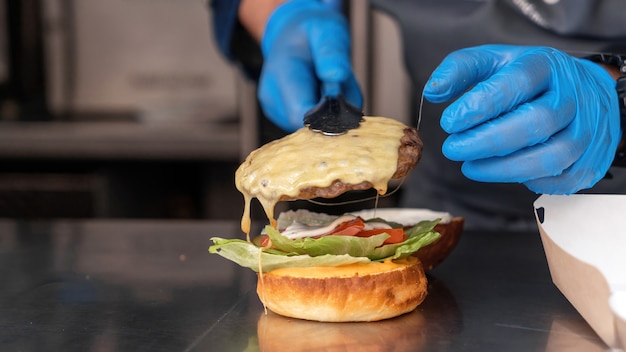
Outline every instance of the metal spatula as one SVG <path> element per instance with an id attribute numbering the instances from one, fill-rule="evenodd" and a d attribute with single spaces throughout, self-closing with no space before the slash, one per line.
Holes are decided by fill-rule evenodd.
<path id="1" fill-rule="evenodd" d="M 312 131 L 319 132 L 325 135 L 340 135 L 346 133 L 348 130 L 358 128 L 363 118 L 363 112 L 359 109 L 347 102 L 341 93 L 335 97 L 327 95 L 312 109 L 304 115 L 304 124 L 309 127 Z"/>

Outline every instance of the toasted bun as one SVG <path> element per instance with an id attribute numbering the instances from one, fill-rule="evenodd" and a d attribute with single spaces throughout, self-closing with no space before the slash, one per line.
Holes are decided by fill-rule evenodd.
<path id="1" fill-rule="evenodd" d="M 290 268 L 279 269 L 259 275 L 257 290 L 260 299 L 267 308 L 275 313 L 288 317 L 327 322 L 375 321 L 395 317 L 414 310 L 427 296 L 427 280 L 421 262 L 413 256 L 398 262 L 392 262 L 349 265 L 338 267 Z"/>
<path id="2" fill-rule="evenodd" d="M 420 249 L 415 255 L 419 258 L 423 265 L 425 271 L 429 271 L 443 261 L 452 251 L 456 246 L 460 239 L 462 233 L 464 222 L 464 218 L 460 217 L 453 217 L 448 223 L 439 223 L 434 229 L 441 234 L 440 238 L 434 242 Z"/>

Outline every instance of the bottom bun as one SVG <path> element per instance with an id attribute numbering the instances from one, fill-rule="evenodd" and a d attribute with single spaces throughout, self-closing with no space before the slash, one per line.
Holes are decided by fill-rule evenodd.
<path id="1" fill-rule="evenodd" d="M 337 267 L 289 268 L 273 270 L 267 273 L 260 274 L 257 286 L 257 294 L 264 305 L 273 312 L 288 317 L 327 322 L 377 321 L 394 317 L 413 311 L 427 296 L 427 280 L 421 263 L 415 256 L 399 261 L 379 263 L 348 265 Z"/>

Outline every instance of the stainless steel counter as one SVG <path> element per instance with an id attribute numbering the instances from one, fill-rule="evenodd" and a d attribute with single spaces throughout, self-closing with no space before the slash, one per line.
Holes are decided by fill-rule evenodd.
<path id="1" fill-rule="evenodd" d="M 416 311 L 395 319 L 372 323 L 345 324 L 305 322 L 264 313 L 255 292 L 256 278 L 252 272 L 206 252 L 212 236 L 231 237 L 239 236 L 238 224 L 234 222 L 96 221 L 19 222 L 0 219 L 0 351 L 287 351 L 329 349 L 348 351 L 602 351 L 608 349 L 551 282 L 538 233 L 489 233 L 465 232 L 459 245 L 448 259 L 429 274 L 429 297 Z"/>

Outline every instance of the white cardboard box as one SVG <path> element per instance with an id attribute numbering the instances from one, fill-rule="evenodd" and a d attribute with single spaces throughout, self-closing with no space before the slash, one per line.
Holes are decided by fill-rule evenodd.
<path id="1" fill-rule="evenodd" d="M 536 217 L 553 282 L 607 345 L 613 348 L 625 347 L 620 341 L 616 327 L 623 322 L 619 321 L 620 312 L 612 311 L 609 301 L 611 295 L 626 291 L 626 195 L 574 195 L 566 196 L 542 195 L 534 203 Z M 626 337 L 621 336 L 621 341 L 626 341 Z"/>

